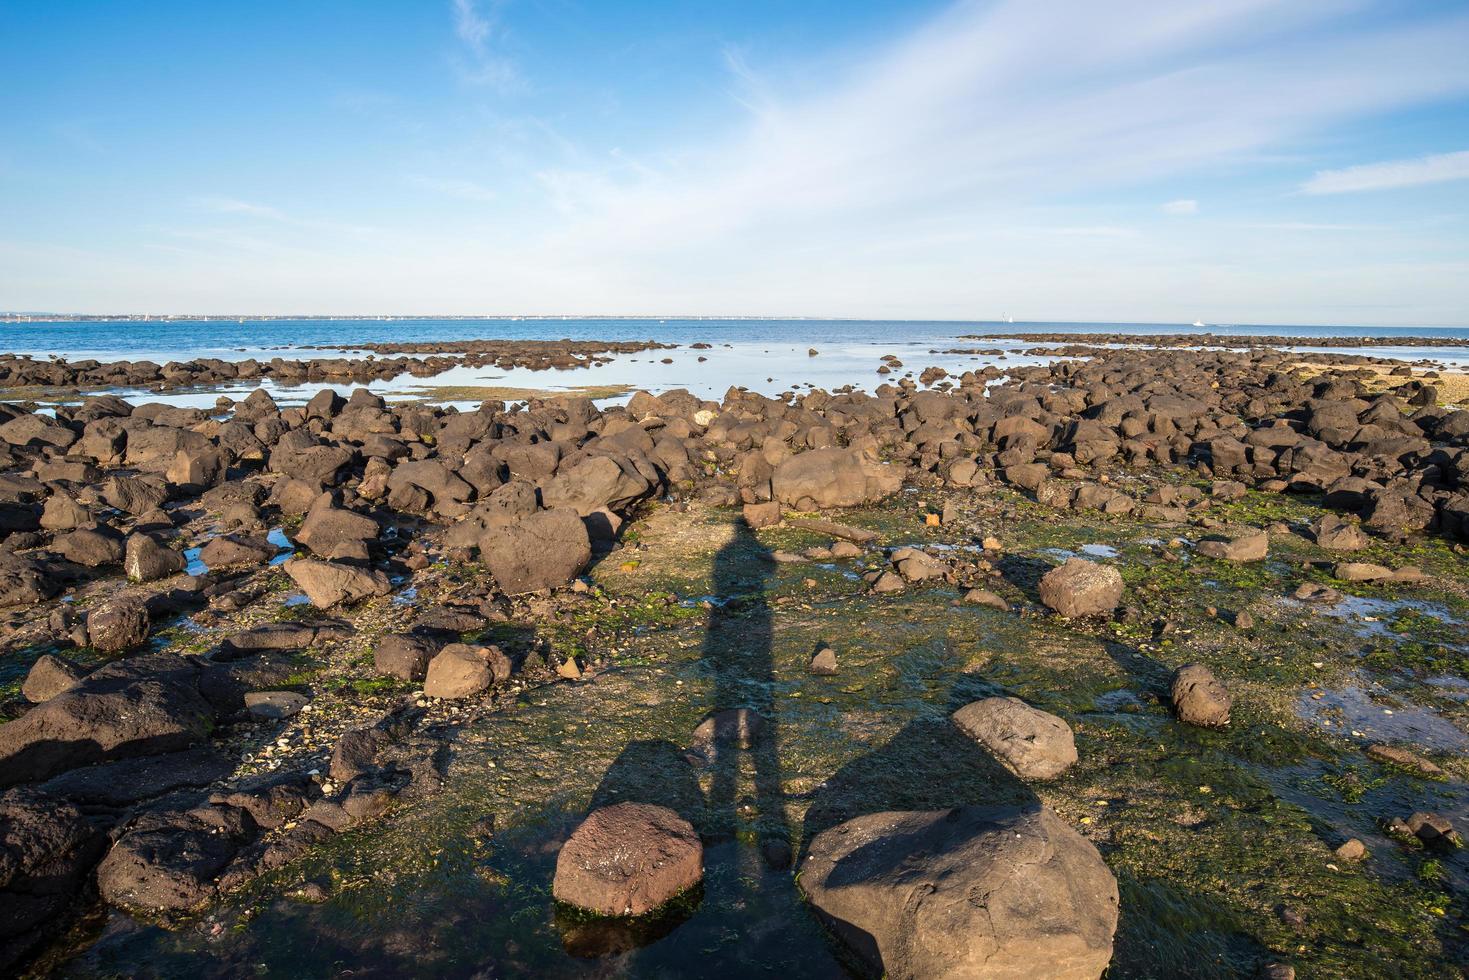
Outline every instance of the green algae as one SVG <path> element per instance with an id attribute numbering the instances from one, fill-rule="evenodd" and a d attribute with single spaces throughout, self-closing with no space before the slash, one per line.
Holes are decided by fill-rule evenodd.
<path id="1" fill-rule="evenodd" d="M 914 586 L 892 597 L 870 597 L 852 574 L 883 561 L 875 547 L 851 562 L 770 564 L 763 553 L 830 544 L 830 538 L 786 526 L 740 536 L 732 512 L 654 508 L 622 547 L 590 571 L 591 592 L 578 604 L 539 619 L 495 625 L 481 639 L 522 644 L 531 636 L 557 653 L 598 665 L 583 682 L 535 686 L 454 732 L 445 793 L 404 805 L 384 824 L 348 832 L 227 899 L 214 914 L 232 926 L 223 942 L 192 931 L 139 933 L 86 961 L 100 972 L 148 958 L 165 973 L 206 949 L 225 963 L 263 975 L 319 976 L 365 962 L 383 971 L 635 976 L 782 971 L 802 976 L 844 976 L 844 968 L 795 890 L 792 874 L 765 866 L 758 845 L 786 833 L 797 855 L 815 832 L 857 812 L 1039 797 L 1095 842 L 1120 881 L 1122 913 L 1111 977 L 1246 976 L 1265 958 L 1292 962 L 1305 976 L 1450 976 L 1464 949 L 1463 854 L 1430 855 L 1389 842 L 1376 827 L 1380 817 L 1454 805 L 1465 770 L 1451 759 L 1452 780 L 1432 784 L 1367 760 L 1348 733 L 1311 724 L 1297 713 L 1302 690 L 1367 673 L 1463 722 L 1464 710 L 1427 684 L 1430 671 L 1453 671 L 1459 626 L 1404 609 L 1389 620 L 1379 657 L 1351 623 L 1284 600 L 1301 582 L 1331 579 L 1302 563 L 1336 559 L 1302 537 L 1273 534 L 1269 561 L 1240 565 L 1169 554 L 1168 537 L 1198 538 L 1200 529 L 1048 510 L 1004 490 L 965 500 L 962 525 L 928 527 L 914 499 L 843 513 L 841 521 L 878 532 L 880 544 L 969 544 L 991 532 L 1004 543 L 999 576 L 985 583 L 1021 606 L 1019 614 L 954 604 L 960 591 L 949 584 Z M 627 937 L 609 959 L 591 962 L 549 893 L 557 846 L 590 805 L 634 797 L 675 807 L 709 840 L 706 883 L 670 934 Z M 781 792 L 773 799 L 756 791 L 756 759 L 740 754 L 731 804 L 711 805 L 713 772 L 683 762 L 693 729 L 710 711 L 718 680 L 707 658 L 715 610 L 757 635 L 766 621 L 771 675 L 749 689 L 770 711 Z M 945 721 L 955 707 L 990 694 L 1012 694 L 1063 717 L 1074 727 L 1081 761 L 1055 781 L 1025 787 L 980 754 Z M 1057 556 L 1094 542 L 1115 546 L 1135 615 L 1122 622 L 1062 621 L 1035 610 L 1034 580 Z M 1176 723 L 1166 705 L 1170 672 L 1190 660 L 1208 664 L 1235 692 L 1233 723 L 1221 732 Z M 1462 616 L 1469 573 L 1450 548 L 1424 544 L 1410 550 L 1432 581 L 1414 588 L 1347 586 L 1352 596 L 1415 598 Z M 1253 494 L 1209 512 L 1234 523 L 1310 520 L 1311 500 Z M 805 665 L 821 643 L 837 650 L 839 674 L 815 678 Z M 1331 853 L 1348 835 L 1369 841 L 1372 857 L 1355 866 Z M 329 884 L 327 902 L 308 906 L 287 896 L 307 880 Z M 1256 625 L 1242 631 L 1225 615 L 1250 610 Z M 1373 545 L 1396 565 L 1406 559 L 1389 545 Z"/>

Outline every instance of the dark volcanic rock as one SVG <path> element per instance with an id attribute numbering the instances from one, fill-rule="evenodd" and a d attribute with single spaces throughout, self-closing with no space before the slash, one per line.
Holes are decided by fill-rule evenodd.
<path id="1" fill-rule="evenodd" d="M 391 589 L 387 576 L 380 571 L 332 562 L 298 559 L 286 563 L 286 570 L 315 606 L 324 609 L 342 603 L 352 603 L 368 597 L 386 595 Z"/>
<path id="2" fill-rule="evenodd" d="M 374 664 L 378 673 L 409 681 L 420 681 L 424 679 L 430 661 L 442 646 L 442 642 L 424 634 L 412 633 L 384 636 L 374 649 Z"/>
<path id="3" fill-rule="evenodd" d="M 230 813 L 220 808 L 200 808 L 204 811 L 146 813 L 119 838 L 98 867 L 98 888 L 104 901 L 128 910 L 146 914 L 190 910 L 213 898 L 217 890 L 215 880 L 252 835 L 254 821 L 240 811 Z"/>
<path id="4" fill-rule="evenodd" d="M 870 461 L 857 450 L 826 448 L 808 451 L 781 462 L 771 474 L 772 493 L 776 500 L 802 510 L 810 510 L 832 507 L 853 507 L 878 501 L 898 490 L 902 482 L 902 470 L 896 467 Z"/>
<path id="5" fill-rule="evenodd" d="M 84 677 L 86 672 L 76 664 L 52 654 L 44 654 L 33 664 L 22 685 L 22 695 L 33 704 L 43 703 L 73 687 Z"/>
<path id="6" fill-rule="evenodd" d="M 91 611 L 87 617 L 87 630 L 91 646 L 102 653 L 119 653 L 128 651 L 143 643 L 149 635 L 151 622 L 147 604 L 142 598 L 132 595 L 122 595 L 109 600 Z"/>
<path id="7" fill-rule="evenodd" d="M 0 970 L 7 971 L 64 921 L 73 899 L 106 843 L 75 806 L 56 796 L 25 787 L 0 793 Z"/>
<path id="8" fill-rule="evenodd" d="M 511 595 L 565 586 L 584 569 L 591 558 L 590 540 L 585 525 L 576 511 L 567 507 L 540 512 L 516 519 L 501 527 L 488 529 L 480 540 L 480 550 L 488 567 L 502 591 Z"/>
<path id="9" fill-rule="evenodd" d="M 153 581 L 183 572 L 187 566 L 187 559 L 182 553 L 164 546 L 147 534 L 135 533 L 127 537 L 124 560 L 124 569 L 127 576 L 135 582 Z"/>
<path id="10" fill-rule="evenodd" d="M 0 786 L 41 779 L 82 765 L 132 756 L 151 755 L 182 749 L 207 734 L 214 716 L 209 704 L 198 691 L 196 669 L 181 657 L 171 654 L 149 654 L 102 666 L 72 688 L 35 707 L 19 718 L 0 726 Z"/>

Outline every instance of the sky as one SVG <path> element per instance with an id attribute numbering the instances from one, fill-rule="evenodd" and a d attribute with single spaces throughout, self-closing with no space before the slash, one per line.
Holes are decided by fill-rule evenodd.
<path id="1" fill-rule="evenodd" d="M 987 0 L 983 2 L 604 0 L 189 0 L 0 0 L 0 310 L 99 313 L 730 315 L 1300 324 L 1469 325 L 1469 3 L 1372 0 Z"/>

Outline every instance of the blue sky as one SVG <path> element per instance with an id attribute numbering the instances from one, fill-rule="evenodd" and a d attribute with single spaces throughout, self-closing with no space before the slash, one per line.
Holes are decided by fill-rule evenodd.
<path id="1" fill-rule="evenodd" d="M 3 0 L 0 20 L 0 309 L 157 312 L 812 315 L 902 317 L 1442 325 L 1469 324 L 1469 4 L 1395 0 L 1231 0 L 1165 5 L 1140 0 L 959 2 L 579 2 L 575 0 L 434 0 L 211 3 Z"/>

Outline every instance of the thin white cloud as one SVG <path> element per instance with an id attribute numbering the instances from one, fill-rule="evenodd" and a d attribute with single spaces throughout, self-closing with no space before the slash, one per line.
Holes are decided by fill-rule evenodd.
<path id="1" fill-rule="evenodd" d="M 491 203 L 499 199 L 499 195 L 493 189 L 471 180 L 452 178 L 439 178 L 420 175 L 413 175 L 408 178 L 408 183 L 452 197 L 480 203 Z"/>
<path id="2" fill-rule="evenodd" d="M 1161 210 L 1167 214 L 1177 216 L 1185 216 L 1197 214 L 1199 210 L 1198 201 L 1194 199 L 1180 199 L 1167 202 L 1161 206 Z"/>
<path id="3" fill-rule="evenodd" d="M 228 197 L 212 196 L 203 196 L 192 199 L 195 206 L 201 209 L 217 213 L 243 215 L 283 222 L 290 220 L 283 212 L 276 208 Z"/>
<path id="4" fill-rule="evenodd" d="M 1469 179 L 1469 150 L 1457 152 L 1429 155 L 1412 159 L 1389 161 L 1318 172 L 1301 187 L 1305 194 L 1320 195 L 1396 189 Z"/>
<path id="5" fill-rule="evenodd" d="M 491 0 L 482 7 L 477 0 L 450 0 L 456 35 L 466 51 L 469 60 L 459 65 L 461 78 L 467 82 L 507 90 L 520 86 L 521 78 L 513 61 L 494 47 L 504 33 L 500 26 L 499 11 L 502 0 Z"/>

